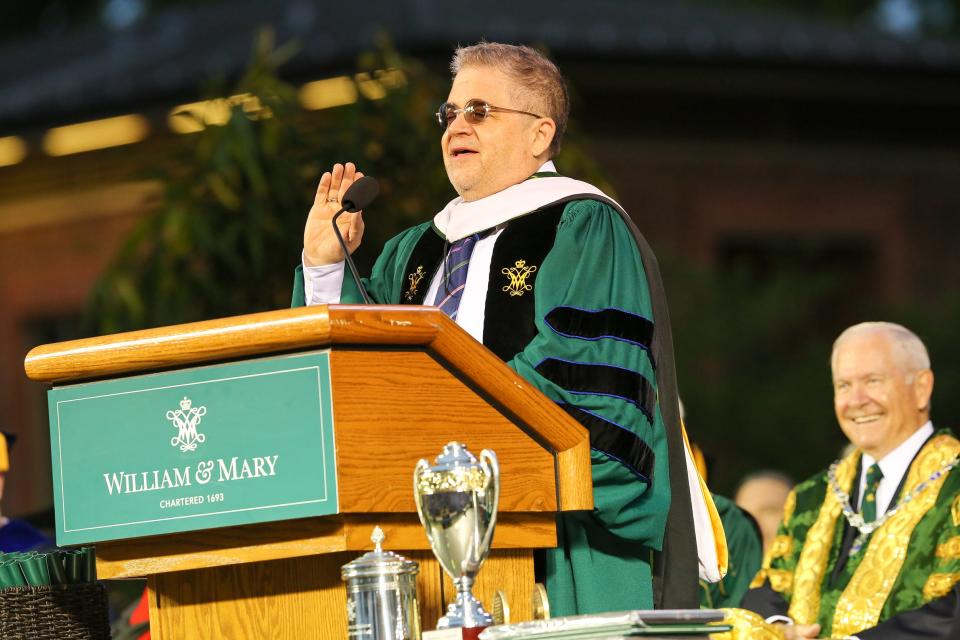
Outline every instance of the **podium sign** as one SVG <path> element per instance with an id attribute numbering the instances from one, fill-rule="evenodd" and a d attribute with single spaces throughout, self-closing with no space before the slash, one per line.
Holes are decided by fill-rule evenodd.
<path id="1" fill-rule="evenodd" d="M 57 544 L 68 545 L 338 513 L 337 482 L 328 351 L 260 359 L 58 387 L 49 392 Z"/>

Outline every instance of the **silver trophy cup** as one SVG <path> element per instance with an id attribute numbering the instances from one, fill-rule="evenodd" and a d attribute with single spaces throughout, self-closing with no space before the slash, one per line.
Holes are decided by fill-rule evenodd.
<path id="1" fill-rule="evenodd" d="M 499 494 L 499 469 L 495 453 L 486 449 L 481 452 L 479 460 L 471 454 L 463 443 L 449 442 L 431 466 L 424 458 L 418 462 L 414 472 L 414 492 L 418 513 L 434 553 L 442 567 L 452 578 L 457 590 L 455 601 L 449 605 L 446 615 L 438 621 L 438 629 L 462 627 L 485 627 L 493 624 L 493 618 L 470 591 L 481 565 L 489 553 L 494 531 Z"/>

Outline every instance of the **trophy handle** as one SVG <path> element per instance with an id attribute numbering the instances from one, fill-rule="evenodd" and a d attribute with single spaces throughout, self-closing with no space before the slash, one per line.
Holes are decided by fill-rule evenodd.
<path id="1" fill-rule="evenodd" d="M 424 516 L 421 497 L 419 490 L 419 482 L 424 473 L 430 470 L 430 463 L 425 459 L 420 459 L 416 464 L 413 475 L 413 490 L 414 499 L 420 521 L 423 527 L 427 528 L 427 523 Z"/>
<path id="2" fill-rule="evenodd" d="M 494 452 L 487 449 L 483 449 L 480 454 L 480 463 L 484 470 L 487 481 L 487 489 L 492 491 L 492 500 L 489 504 L 491 514 L 489 527 L 485 533 L 484 538 L 481 544 L 481 549 L 489 549 L 496 524 L 498 508 L 500 487 L 500 473 L 498 461 Z"/>

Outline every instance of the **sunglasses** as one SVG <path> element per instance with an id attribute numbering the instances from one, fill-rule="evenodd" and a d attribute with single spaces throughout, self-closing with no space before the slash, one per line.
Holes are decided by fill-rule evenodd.
<path id="1" fill-rule="evenodd" d="M 543 117 L 537 114 L 519 110 L 493 106 L 480 99 L 471 99 L 461 108 L 452 103 L 442 103 L 435 115 L 440 128 L 444 130 L 462 113 L 468 123 L 474 125 L 482 123 L 491 113 L 496 112 L 512 113 L 526 115 L 538 118 Z"/>

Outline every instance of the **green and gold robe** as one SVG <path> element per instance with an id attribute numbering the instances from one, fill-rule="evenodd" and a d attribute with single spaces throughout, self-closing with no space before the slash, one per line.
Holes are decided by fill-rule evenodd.
<path id="1" fill-rule="evenodd" d="M 822 637 L 839 637 L 861 633 L 861 638 L 952 637 L 951 631 L 943 631 L 943 621 L 937 622 L 938 636 L 931 632 L 913 636 L 901 626 L 899 631 L 877 633 L 874 627 L 893 629 L 896 616 L 909 615 L 914 627 L 924 627 L 923 608 L 955 611 L 956 603 L 937 600 L 949 595 L 955 601 L 955 586 L 960 580 L 960 468 L 937 474 L 960 455 L 960 442 L 946 429 L 931 436 L 912 461 L 896 502 L 902 506 L 878 529 L 858 552 L 850 554 L 841 569 L 835 571 L 846 525 L 839 500 L 830 487 L 826 471 L 798 485 L 789 495 L 779 533 L 751 587 L 759 590 L 772 589 L 788 604 L 787 615 L 799 624 L 820 623 Z M 835 474 L 839 487 L 849 495 L 857 479 L 861 453 L 857 451 L 840 461 Z M 914 490 L 925 481 L 927 488 L 914 495 Z M 753 609 L 764 615 L 772 613 Z"/>

